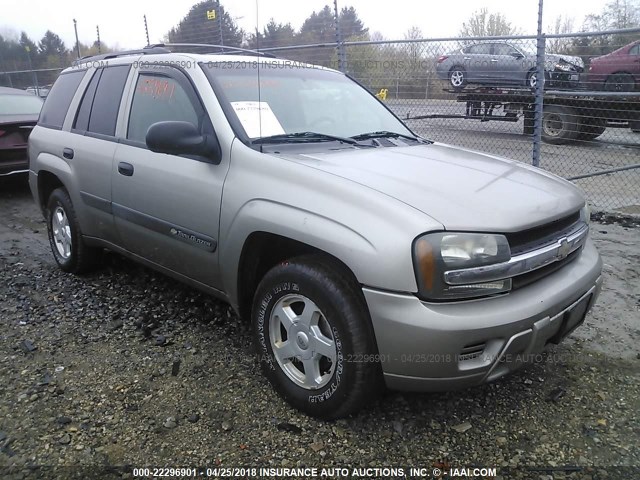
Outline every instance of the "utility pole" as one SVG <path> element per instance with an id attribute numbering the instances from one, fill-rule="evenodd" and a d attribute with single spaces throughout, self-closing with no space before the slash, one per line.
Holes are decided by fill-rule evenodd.
<path id="1" fill-rule="evenodd" d="M 81 57 L 80 48 L 78 37 L 77 27 L 77 23 L 76 19 L 73 19 L 74 28 L 76 41 L 77 58 L 79 59 Z"/>
<path id="2" fill-rule="evenodd" d="M 33 77 L 34 81 L 34 86 L 36 91 L 36 95 L 39 97 L 40 95 L 37 78 L 36 72 L 33 70 L 30 52 L 31 54 L 30 47 L 25 45 L 25 49 L 27 53 L 29 68 L 32 72 Z"/>
<path id="3" fill-rule="evenodd" d="M 545 69 L 544 65 L 545 61 L 545 39 L 542 32 L 543 8 L 543 0 L 539 0 L 538 11 L 537 40 L 537 51 L 535 97 L 534 137 L 533 140 L 532 165 L 538 167 L 540 162 L 543 118 L 544 85 L 545 81 L 544 74 Z"/>
<path id="4" fill-rule="evenodd" d="M 223 30 L 223 16 L 221 3 L 218 0 L 218 17 L 219 21 L 220 39 L 220 45 L 224 47 Z"/>
<path id="5" fill-rule="evenodd" d="M 339 12 L 337 2 L 337 0 L 334 0 L 334 10 L 336 30 L 336 41 L 338 53 L 338 68 L 341 72 L 345 72 L 346 68 L 346 57 L 344 49 L 344 44 L 342 40 L 342 35 L 341 28 L 339 20 Z"/>
<path id="6" fill-rule="evenodd" d="M 144 23 L 146 39 L 146 44 L 147 46 L 150 45 L 149 34 L 148 29 L 147 18 L 145 13 L 144 18 Z"/>
<path id="7" fill-rule="evenodd" d="M 102 53 L 101 52 L 101 47 L 100 34 L 99 27 L 97 24 L 96 28 L 97 34 L 97 40 L 98 54 Z"/>

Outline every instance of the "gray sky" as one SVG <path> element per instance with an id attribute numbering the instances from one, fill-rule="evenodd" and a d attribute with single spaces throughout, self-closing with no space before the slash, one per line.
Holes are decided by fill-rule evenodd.
<path id="1" fill-rule="evenodd" d="M 3 0 L 0 9 L 0 34 L 27 32 L 35 42 L 49 29 L 60 35 L 68 47 L 74 45 L 73 18 L 77 19 L 80 42 L 91 45 L 96 37 L 96 24 L 100 25 L 101 39 L 110 46 L 116 45 L 122 48 L 137 48 L 146 44 L 142 15 L 147 14 L 151 43 L 160 42 L 165 33 L 182 19 L 197 0 L 108 0 L 104 2 L 94 2 L 83 0 L 30 0 L 26 2 Z M 339 7 L 353 6 L 371 32 L 379 31 L 387 38 L 403 38 L 404 33 L 412 26 L 420 27 L 425 37 L 456 36 L 461 25 L 474 10 L 485 7 L 491 12 L 500 12 L 525 33 L 535 33 L 538 0 L 465 0 L 447 1 L 419 0 L 394 0 L 390 2 L 374 2 L 370 0 L 338 0 Z M 291 22 L 296 30 L 313 10 L 318 11 L 326 4 L 333 5 L 333 0 L 258 0 L 259 23 L 262 27 L 272 17 L 278 22 Z M 558 15 L 573 17 L 575 31 L 581 27 L 585 14 L 601 12 L 605 0 L 546 0 L 544 7 L 544 24 L 549 26 Z M 236 22 L 247 31 L 254 31 L 256 24 L 256 0 L 223 1 L 232 15 L 239 18 Z"/>

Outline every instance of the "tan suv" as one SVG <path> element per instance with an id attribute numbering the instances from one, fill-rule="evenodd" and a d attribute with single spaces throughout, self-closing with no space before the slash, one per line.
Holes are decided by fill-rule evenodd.
<path id="1" fill-rule="evenodd" d="M 292 405 L 312 415 L 330 419 L 348 415 L 372 400 L 379 386 L 422 391 L 466 387 L 493 380 L 520 366 L 550 343 L 558 343 L 583 321 L 601 287 L 601 260 L 588 236 L 588 215 L 582 194 L 569 182 L 521 163 L 428 141 L 416 135 L 368 91 L 340 72 L 263 56 L 172 53 L 162 46 L 87 59 L 64 71 L 53 86 L 30 140 L 30 186 L 46 217 L 53 255 L 63 270 L 79 274 L 95 266 L 103 249 L 113 250 L 229 302 L 242 318 L 251 319 L 260 363 L 273 386 Z"/>

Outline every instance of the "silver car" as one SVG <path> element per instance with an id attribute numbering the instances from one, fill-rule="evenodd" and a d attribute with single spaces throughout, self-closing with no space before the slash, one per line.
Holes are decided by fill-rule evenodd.
<path id="1" fill-rule="evenodd" d="M 537 81 L 536 66 L 536 50 L 527 46 L 518 46 L 503 42 L 483 42 L 469 45 L 461 49 L 439 57 L 436 63 L 436 73 L 440 79 L 448 81 L 450 87 L 456 90 L 460 90 L 468 84 L 478 84 L 490 86 L 523 86 L 534 89 Z M 580 57 L 547 53 L 545 57 L 545 87 L 570 88 L 576 87 L 580 80 L 580 75 L 584 70 L 584 63 Z"/>
<path id="2" fill-rule="evenodd" d="M 589 236 L 589 217 L 582 194 L 569 182 L 518 162 L 429 141 L 416 135 L 371 94 L 338 71 L 271 58 L 167 53 L 163 47 L 91 59 L 63 72 L 54 85 L 30 139 L 30 187 L 46 219 L 53 256 L 62 270 L 78 274 L 96 267 L 103 249 L 112 250 L 229 302 L 240 316 L 251 322 L 259 363 L 274 388 L 293 406 L 313 416 L 330 419 L 351 414 L 372 401 L 382 385 L 395 389 L 425 391 L 468 387 L 497 379 L 532 359 L 548 345 L 559 342 L 584 321 L 601 288 L 601 260 Z"/>

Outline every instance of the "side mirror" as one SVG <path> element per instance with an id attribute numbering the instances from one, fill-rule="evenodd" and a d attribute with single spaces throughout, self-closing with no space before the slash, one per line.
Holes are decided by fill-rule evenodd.
<path id="1" fill-rule="evenodd" d="M 192 123 L 181 121 L 163 121 L 152 124 L 149 128 L 146 135 L 146 143 L 150 150 L 154 152 L 176 155 L 186 154 L 187 155 L 195 155 L 203 157 L 214 164 L 219 164 L 221 160 L 221 147 L 215 135 L 202 135 Z"/>
<path id="2" fill-rule="evenodd" d="M 521 59 L 525 56 L 519 53 L 512 53 L 511 56 L 517 59 Z"/>

